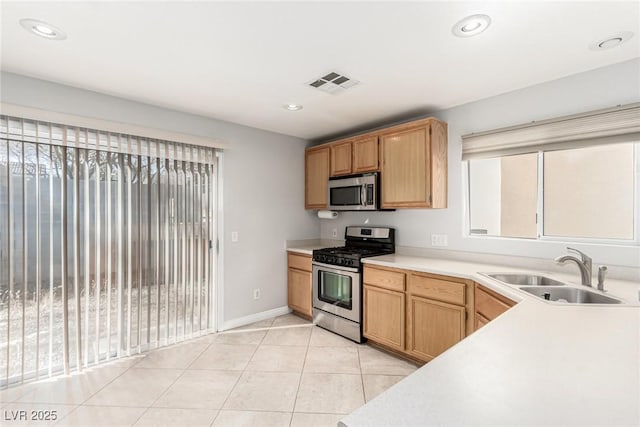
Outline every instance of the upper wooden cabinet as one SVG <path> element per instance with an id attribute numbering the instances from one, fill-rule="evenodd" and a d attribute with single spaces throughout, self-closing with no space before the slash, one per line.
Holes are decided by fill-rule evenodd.
<path id="1" fill-rule="evenodd" d="M 352 173 L 352 141 L 346 141 L 344 142 L 335 143 L 330 145 L 330 152 L 331 156 L 330 163 L 330 176 L 334 176 L 347 175 Z"/>
<path id="2" fill-rule="evenodd" d="M 352 173 L 362 173 L 375 171 L 379 170 L 378 154 L 379 150 L 378 143 L 378 136 L 366 136 L 355 139 L 352 144 L 353 150 L 353 162 Z"/>
<path id="3" fill-rule="evenodd" d="M 330 150 L 328 146 L 318 146 L 306 150 L 305 155 L 305 209 L 326 209 L 327 205 L 327 185 L 329 176 L 330 154 Z"/>
<path id="4" fill-rule="evenodd" d="M 435 119 L 427 119 L 394 127 L 387 130 L 380 136 L 381 178 L 381 188 L 382 208 L 445 208 L 447 204 L 447 128 L 446 124 Z"/>
<path id="5" fill-rule="evenodd" d="M 333 177 L 379 171 L 381 178 L 381 208 L 386 209 L 409 208 L 447 208 L 447 124 L 433 118 L 427 118 L 324 144 L 307 149 L 306 154 L 306 180 L 305 209 L 325 209 L 327 205 L 327 185 L 328 177 Z"/>
<path id="6" fill-rule="evenodd" d="M 378 155 L 378 136 L 366 135 L 351 139 L 337 141 L 329 144 L 331 156 L 330 161 L 330 177 L 377 171 L 379 170 Z"/>

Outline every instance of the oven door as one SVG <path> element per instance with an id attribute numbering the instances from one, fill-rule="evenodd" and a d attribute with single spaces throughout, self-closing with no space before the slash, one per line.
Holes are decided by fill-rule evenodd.
<path id="1" fill-rule="evenodd" d="M 320 310 L 360 323 L 360 295 L 361 291 L 360 276 L 358 269 L 354 268 L 340 267 L 314 262 L 313 263 L 312 271 L 313 277 L 313 307 Z"/>

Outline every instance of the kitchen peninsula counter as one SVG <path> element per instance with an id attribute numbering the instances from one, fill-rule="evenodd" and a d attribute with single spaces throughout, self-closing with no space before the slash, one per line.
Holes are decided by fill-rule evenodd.
<path id="1" fill-rule="evenodd" d="M 638 301 L 639 283 L 611 279 L 607 283 L 611 296 L 622 298 L 629 304 L 623 306 L 558 304 L 546 302 L 508 285 L 504 285 L 479 273 L 521 271 L 540 273 L 575 284 L 578 276 L 552 273 L 510 267 L 400 255 L 395 254 L 365 259 L 364 263 L 471 279 L 516 301 L 517 305 L 424 366 L 408 377 L 340 421 L 339 425 L 347 427 L 453 425 L 493 426 L 500 425 L 640 425 L 640 309 Z"/>

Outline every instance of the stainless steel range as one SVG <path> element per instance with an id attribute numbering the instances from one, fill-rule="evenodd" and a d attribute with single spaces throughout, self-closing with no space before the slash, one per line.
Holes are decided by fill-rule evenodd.
<path id="1" fill-rule="evenodd" d="M 320 249 L 313 251 L 313 320 L 315 324 L 359 343 L 363 342 L 362 329 L 362 258 L 394 253 L 395 249 L 395 228 L 348 226 L 345 231 L 345 246 Z"/>

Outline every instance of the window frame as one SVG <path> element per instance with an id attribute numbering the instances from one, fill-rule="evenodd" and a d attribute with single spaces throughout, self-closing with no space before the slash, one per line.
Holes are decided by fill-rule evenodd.
<path id="1" fill-rule="evenodd" d="M 463 236 L 469 238 L 525 241 L 536 242 L 542 242 L 592 244 L 618 246 L 640 246 L 640 141 L 627 141 L 633 145 L 633 156 L 634 160 L 633 169 L 633 205 L 634 209 L 633 216 L 633 239 L 627 239 L 559 236 L 549 236 L 544 234 L 544 153 L 557 150 L 546 150 L 540 149 L 530 151 L 537 154 L 537 192 L 536 215 L 536 238 L 477 234 L 471 233 L 471 183 L 470 162 L 475 159 L 462 160 L 463 183 L 465 188 L 463 194 L 464 199 L 463 208 Z M 495 157 L 506 157 L 503 155 Z"/>

